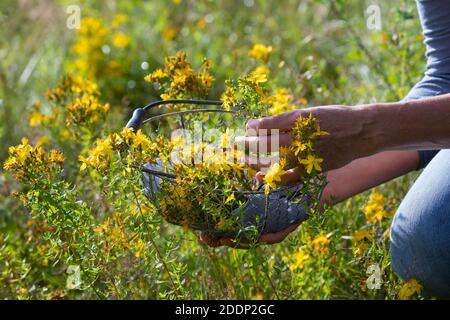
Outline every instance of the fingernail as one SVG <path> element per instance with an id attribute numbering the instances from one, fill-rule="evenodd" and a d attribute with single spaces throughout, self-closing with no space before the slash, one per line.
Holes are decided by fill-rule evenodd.
<path id="1" fill-rule="evenodd" d="M 257 131 L 259 128 L 261 120 L 259 119 L 252 119 L 248 121 L 246 125 L 247 135 L 257 135 L 258 133 Z"/>

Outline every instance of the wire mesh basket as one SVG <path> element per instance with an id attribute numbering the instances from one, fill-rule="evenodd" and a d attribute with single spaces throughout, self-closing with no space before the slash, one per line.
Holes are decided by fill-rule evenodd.
<path id="1" fill-rule="evenodd" d="M 161 160 L 154 163 L 142 163 L 142 177 L 143 191 L 148 199 L 156 206 L 166 221 L 170 223 L 201 231 L 209 235 L 219 237 L 229 237 L 241 239 L 256 239 L 262 234 L 278 232 L 292 225 L 307 220 L 312 205 L 301 183 L 291 186 L 280 187 L 266 195 L 264 191 L 264 185 L 227 190 L 226 195 L 234 194 L 233 198 L 240 201 L 233 201 L 231 205 L 225 205 L 223 200 L 224 192 L 218 188 L 208 189 L 200 182 L 194 192 L 186 190 L 179 182 L 177 174 L 170 171 L 170 165 L 163 166 Z M 193 120 L 201 120 L 203 124 L 207 123 L 215 128 L 227 128 L 231 125 L 242 125 L 246 120 L 239 111 L 225 110 L 221 101 L 201 100 L 165 100 L 151 103 L 142 108 L 136 109 L 126 126 L 135 130 L 141 129 L 144 133 L 151 136 L 160 134 L 165 131 L 169 132 L 175 128 L 188 128 Z M 219 211 L 233 223 L 226 225 L 219 225 L 217 217 L 211 213 Z M 162 111 L 162 106 L 170 108 Z"/>

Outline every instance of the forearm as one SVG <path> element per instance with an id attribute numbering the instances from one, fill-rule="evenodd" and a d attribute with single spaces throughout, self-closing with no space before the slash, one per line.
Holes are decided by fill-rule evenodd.
<path id="1" fill-rule="evenodd" d="M 369 143 L 372 143 L 376 152 L 391 150 L 413 150 L 436 149 L 450 148 L 450 94 L 418 100 L 394 103 L 367 105 L 356 107 L 356 111 L 361 113 L 363 121 L 362 130 L 362 134 Z"/>
<path id="2" fill-rule="evenodd" d="M 389 151 L 380 153 L 367 157 L 358 159 L 339 169 L 328 171 L 327 178 L 328 183 L 322 195 L 322 203 L 334 204 L 342 201 L 352 196 L 414 170 L 417 168 L 419 160 L 418 151 Z"/>
<path id="3" fill-rule="evenodd" d="M 338 169 L 330 170 L 327 174 L 328 184 L 323 193 L 322 202 L 332 204 L 339 202 L 366 190 L 417 169 L 419 162 L 418 150 L 425 149 L 433 149 L 450 148 L 450 94 L 435 97 L 405 102 L 376 104 L 365 105 L 354 107 L 352 120 L 354 129 L 350 134 L 359 136 L 362 147 L 361 158 L 357 159 Z"/>

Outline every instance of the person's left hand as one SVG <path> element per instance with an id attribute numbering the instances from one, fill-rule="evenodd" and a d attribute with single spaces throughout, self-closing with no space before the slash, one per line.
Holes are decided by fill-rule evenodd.
<path id="1" fill-rule="evenodd" d="M 247 249 L 253 246 L 260 244 L 274 244 L 278 243 L 282 241 L 300 225 L 300 223 L 297 223 L 290 226 L 285 229 L 280 231 L 276 233 L 270 233 L 262 235 L 256 242 L 251 243 L 230 238 L 226 237 L 221 237 L 219 238 L 211 236 L 203 232 L 200 237 L 200 241 L 206 244 L 211 247 L 227 246 L 232 248 Z M 290 180 L 295 181 L 297 174 L 292 171 L 285 174 L 286 176 L 284 180 L 289 182 Z M 256 178 L 259 182 L 263 181 L 264 176 L 261 171 L 257 173 Z"/>
<path id="2" fill-rule="evenodd" d="M 199 240 L 211 247 L 230 246 L 228 247 L 243 249 L 247 249 L 258 244 L 274 244 L 278 243 L 282 241 L 292 232 L 298 227 L 300 223 L 292 225 L 285 229 L 279 232 L 275 233 L 271 233 L 265 234 L 260 237 L 256 243 L 252 243 L 240 241 L 238 241 L 235 239 L 223 237 L 219 238 L 213 237 L 204 233 L 202 233 Z"/>

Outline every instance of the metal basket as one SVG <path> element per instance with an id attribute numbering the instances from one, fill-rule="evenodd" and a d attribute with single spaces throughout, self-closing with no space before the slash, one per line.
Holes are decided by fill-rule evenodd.
<path id="1" fill-rule="evenodd" d="M 229 230 L 217 230 L 215 221 L 211 221 L 208 215 L 208 207 L 201 201 L 192 197 L 187 200 L 182 197 L 183 190 L 177 183 L 175 174 L 163 171 L 162 165 L 146 163 L 142 165 L 142 178 L 143 190 L 147 198 L 158 206 L 158 210 L 164 210 L 166 220 L 171 223 L 186 226 L 186 223 L 177 219 L 182 213 L 192 215 L 192 220 L 188 227 L 192 229 L 201 231 L 216 237 L 249 238 L 258 237 L 263 234 L 278 232 L 292 225 L 307 219 L 312 205 L 306 196 L 302 184 L 285 187 L 281 187 L 267 195 L 262 190 L 262 185 L 256 190 L 236 190 L 230 191 L 244 200 L 241 206 L 227 210 L 224 214 L 231 215 L 236 222 L 235 226 Z M 125 127 L 137 130 L 145 125 L 159 123 L 163 118 L 173 122 L 176 117 L 179 124 L 184 127 L 185 116 L 189 114 L 209 113 L 218 114 L 233 114 L 238 115 L 239 111 L 230 111 L 222 109 L 222 101 L 200 100 L 165 100 L 151 103 L 142 108 L 136 109 Z M 181 105 L 195 106 L 195 108 L 180 111 L 166 112 L 146 117 L 146 113 L 164 105 Z M 209 202 L 214 205 L 214 193 L 218 190 L 212 190 L 209 194 Z M 157 133 L 160 126 L 150 128 Z M 157 199 L 164 199 L 162 203 Z"/>

